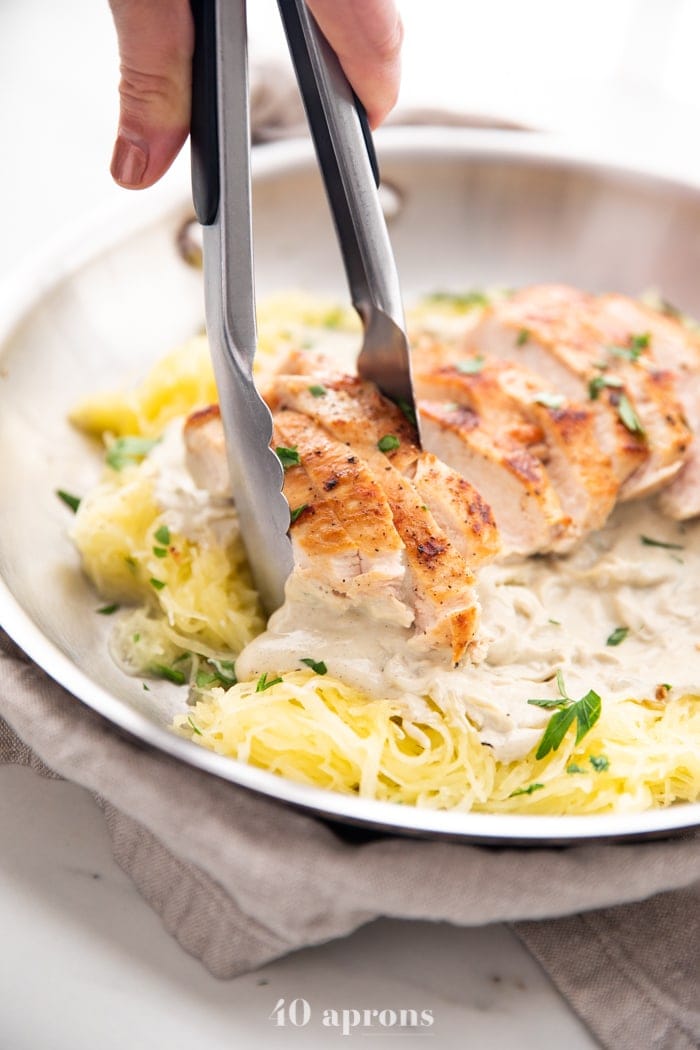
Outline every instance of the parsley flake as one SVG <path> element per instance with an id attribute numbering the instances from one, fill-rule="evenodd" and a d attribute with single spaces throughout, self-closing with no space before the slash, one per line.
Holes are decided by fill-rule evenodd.
<path id="1" fill-rule="evenodd" d="M 316 398 L 326 396 L 328 390 L 321 384 L 315 384 L 308 387 L 309 392 Z"/>
<path id="2" fill-rule="evenodd" d="M 194 722 L 191 715 L 188 715 L 188 723 L 194 733 L 201 736 L 203 734 L 200 728 Z"/>
<path id="3" fill-rule="evenodd" d="M 640 540 L 643 545 L 671 550 L 682 550 L 684 549 L 683 545 L 654 539 L 645 535 L 640 535 Z"/>
<path id="4" fill-rule="evenodd" d="M 395 435 L 387 434 L 380 438 L 380 439 L 377 443 L 377 448 L 384 453 L 398 449 L 400 446 L 400 440 Z"/>
<path id="5" fill-rule="evenodd" d="M 153 577 L 151 577 L 149 581 L 152 586 L 157 590 L 162 590 L 167 584 L 163 581 Z"/>
<path id="6" fill-rule="evenodd" d="M 606 645 L 612 647 L 620 645 L 627 637 L 629 633 L 629 627 L 620 626 L 613 630 L 606 640 Z"/>
<path id="7" fill-rule="evenodd" d="M 160 439 L 152 439 L 140 437 L 120 437 L 115 440 L 109 448 L 106 455 L 106 463 L 117 472 L 128 466 L 138 463 L 159 443 Z"/>
<path id="8" fill-rule="evenodd" d="M 114 604 L 107 605 L 97 609 L 96 612 L 102 615 L 111 615 L 117 611 L 118 611 L 120 607 L 118 603 L 112 603 Z"/>
<path id="9" fill-rule="evenodd" d="M 55 493 L 70 510 L 74 513 L 76 513 L 79 507 L 81 502 L 80 498 L 64 490 L 58 489 Z"/>
<path id="10" fill-rule="evenodd" d="M 618 415 L 624 426 L 632 433 L 641 436 L 645 436 L 645 431 L 631 403 L 625 394 L 621 394 L 617 406 Z"/>
<path id="11" fill-rule="evenodd" d="M 472 358 L 456 362 L 454 367 L 459 373 L 468 375 L 473 374 L 478 374 L 483 370 L 485 363 L 483 356 L 479 355 Z"/>
<path id="12" fill-rule="evenodd" d="M 277 456 L 285 471 L 294 466 L 301 464 L 301 457 L 296 446 L 287 447 L 283 446 L 278 446 L 275 450 Z"/>
<path id="13" fill-rule="evenodd" d="M 300 662 L 313 670 L 317 675 L 327 675 L 327 667 L 324 661 L 316 661 L 311 658 L 301 658 Z"/>
<path id="14" fill-rule="evenodd" d="M 438 291 L 426 297 L 427 303 L 442 304 L 456 307 L 462 310 L 468 310 L 489 305 L 490 300 L 483 292 L 476 290 L 473 290 L 462 293 L 454 293 L 443 291 Z"/>
<path id="15" fill-rule="evenodd" d="M 520 347 L 524 346 L 529 340 L 531 336 L 531 332 L 526 328 L 521 328 L 517 335 L 516 345 Z"/>
<path id="16" fill-rule="evenodd" d="M 290 520 L 291 524 L 294 524 L 303 512 L 308 508 L 309 504 L 304 504 L 294 509 L 290 510 Z"/>
<path id="17" fill-rule="evenodd" d="M 588 388 L 589 398 L 596 401 L 604 388 L 621 388 L 624 384 L 618 377 L 612 376 L 598 375 L 589 380 Z"/>
<path id="18" fill-rule="evenodd" d="M 507 797 L 512 798 L 522 795 L 530 795 L 540 789 L 544 788 L 545 784 L 537 782 L 521 788 L 517 789 Z"/>
<path id="19" fill-rule="evenodd" d="M 550 752 L 557 750 L 572 725 L 576 722 L 576 734 L 575 741 L 577 745 L 598 720 L 601 712 L 601 698 L 595 691 L 591 690 L 578 701 L 571 702 L 551 716 L 546 728 L 536 754 L 537 759 L 545 758 Z"/>
<path id="20" fill-rule="evenodd" d="M 416 413 L 414 407 L 407 401 L 403 399 L 399 399 L 396 403 L 406 418 L 413 426 L 417 425 Z"/>
<path id="21" fill-rule="evenodd" d="M 534 403 L 535 403 L 554 410 L 561 408 L 565 402 L 566 398 L 562 395 L 545 392 L 541 392 L 533 398 Z"/>
<path id="22" fill-rule="evenodd" d="M 575 763 L 572 763 L 566 766 L 566 774 L 584 774 L 589 772 L 584 768 Z"/>
<path id="23" fill-rule="evenodd" d="M 152 552 L 156 558 L 165 558 L 168 554 L 168 549 L 161 547 L 153 547 Z"/>
<path id="24" fill-rule="evenodd" d="M 605 756 L 589 756 L 589 762 L 596 772 L 602 772 L 607 770 L 610 764 L 609 759 Z"/>
<path id="25" fill-rule="evenodd" d="M 284 680 L 279 676 L 273 679 L 268 680 L 267 675 L 267 671 L 260 676 L 260 677 L 256 685 L 255 693 L 263 692 L 272 687 L 280 683 Z"/>
<path id="26" fill-rule="evenodd" d="M 184 685 L 186 681 L 186 676 L 182 671 L 176 668 L 161 664 L 153 664 L 149 669 L 151 674 L 155 676 L 169 681 L 177 685 Z"/>
<path id="27" fill-rule="evenodd" d="M 171 541 L 171 536 L 169 528 L 163 524 L 154 532 L 154 537 L 159 544 L 166 547 L 170 545 Z"/>

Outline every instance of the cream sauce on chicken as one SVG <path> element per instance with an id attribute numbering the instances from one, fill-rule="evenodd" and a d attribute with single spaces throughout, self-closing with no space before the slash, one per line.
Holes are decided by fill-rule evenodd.
<path id="1" fill-rule="evenodd" d="M 447 670 L 409 640 L 409 631 L 394 624 L 376 622 L 366 616 L 345 614 L 340 601 L 310 593 L 299 576 L 289 580 L 286 605 L 271 618 L 267 631 L 245 649 L 236 663 L 239 678 L 249 679 L 261 673 L 297 669 L 303 656 L 325 661 L 329 672 L 373 696 L 400 697 L 411 717 L 431 719 L 424 698 L 430 695 L 440 707 L 464 711 L 480 729 L 483 742 L 492 746 L 500 759 L 508 760 L 524 754 L 536 741 L 548 716 L 526 700 L 557 696 L 555 673 L 561 669 L 569 695 L 577 699 L 593 687 L 607 702 L 629 698 L 654 699 L 659 686 L 671 685 L 671 697 L 700 691 L 700 523 L 681 526 L 663 519 L 650 504 L 635 504 L 619 507 L 605 528 L 589 537 L 576 552 L 566 557 L 529 558 L 480 568 L 478 586 L 481 608 L 482 659 Z M 620 627 L 628 632 L 619 645 L 606 644 Z M 642 536 L 683 549 L 645 545 Z"/>

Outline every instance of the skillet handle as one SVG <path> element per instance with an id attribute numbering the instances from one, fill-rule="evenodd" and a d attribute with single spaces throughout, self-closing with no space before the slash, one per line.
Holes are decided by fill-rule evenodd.
<path id="1" fill-rule="evenodd" d="M 193 202 L 198 220 L 202 226 L 213 225 L 217 216 L 220 196 L 218 122 L 217 107 L 216 0 L 190 0 L 194 23 L 195 41 L 192 65 L 191 165 Z"/>

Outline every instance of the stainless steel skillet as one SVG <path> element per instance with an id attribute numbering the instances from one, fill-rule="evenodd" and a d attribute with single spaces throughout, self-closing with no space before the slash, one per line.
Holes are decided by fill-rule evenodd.
<path id="1" fill-rule="evenodd" d="M 242 786 L 335 819 L 398 832 L 497 844 L 566 842 L 667 834 L 700 823 L 700 806 L 680 806 L 652 813 L 590 818 L 551 818 L 444 813 L 388 805 L 306 788 L 210 753 L 174 736 L 166 726 L 184 701 L 180 690 L 167 684 L 148 693 L 116 668 L 107 649 L 108 621 L 95 615 L 96 597 L 81 577 L 66 531 L 71 519 L 53 495 L 56 486 L 84 492 L 100 470 L 88 444 L 69 427 L 65 416 L 78 397 L 122 384 L 202 325 L 201 276 L 185 267 L 174 249 L 175 235 L 189 209 L 189 187 L 183 183 L 126 205 L 101 224 L 94 223 L 47 260 L 19 276 L 0 307 L 0 622 L 34 659 L 82 701 L 145 744 Z M 407 301 L 425 291 L 557 279 L 632 292 L 653 285 L 690 312 L 700 313 L 700 290 L 696 281 L 700 235 L 700 187 L 692 182 L 669 179 L 542 137 L 504 133 L 402 129 L 377 137 L 384 178 L 395 187 L 400 206 L 391 228 Z M 253 177 L 259 296 L 296 287 L 337 296 L 344 292 L 344 276 L 310 145 L 290 142 L 262 149 L 254 158 Z"/>

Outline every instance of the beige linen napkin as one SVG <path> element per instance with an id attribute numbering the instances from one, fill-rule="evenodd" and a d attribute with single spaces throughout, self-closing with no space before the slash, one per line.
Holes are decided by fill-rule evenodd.
<path id="1" fill-rule="evenodd" d="M 689 832 L 667 841 L 554 849 L 497 849 L 395 838 L 343 835 L 324 823 L 175 761 L 120 733 L 48 678 L 0 633 L 0 761 L 27 764 L 44 773 L 63 776 L 93 791 L 104 811 L 116 859 L 180 944 L 218 977 L 232 977 L 300 947 L 342 936 L 378 916 L 440 920 L 466 926 L 508 920 L 603 1045 L 619 1050 L 690 1050 L 699 1044 L 697 886 L 700 875 L 700 832 Z M 613 909 L 620 902 L 644 902 Z"/>

